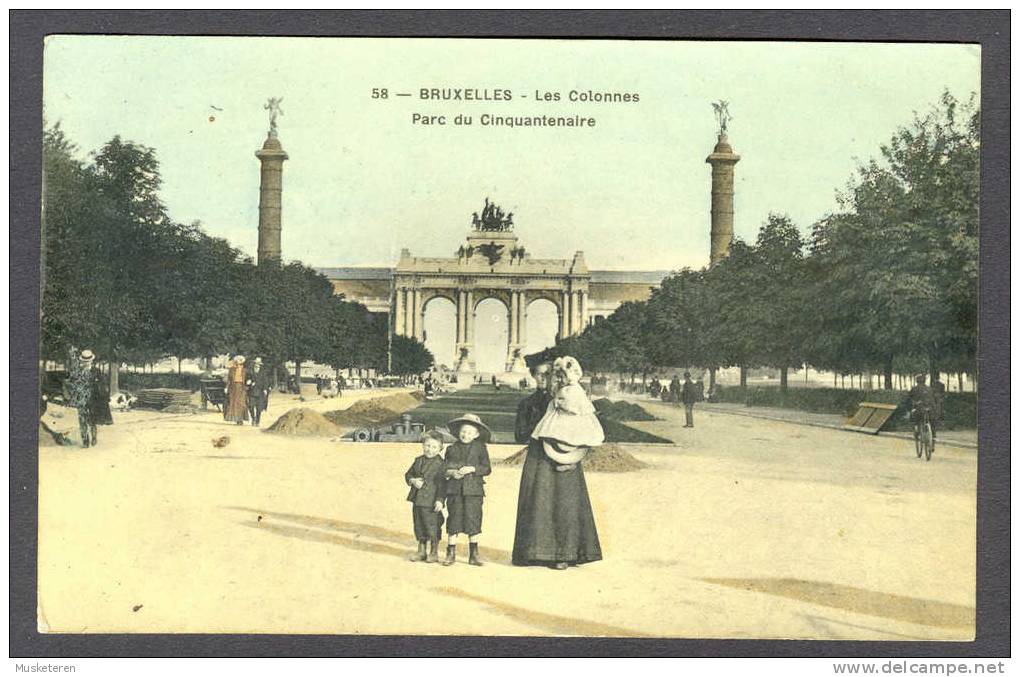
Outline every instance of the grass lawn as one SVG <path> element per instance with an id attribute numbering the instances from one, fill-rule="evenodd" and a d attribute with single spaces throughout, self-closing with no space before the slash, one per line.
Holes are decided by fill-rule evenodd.
<path id="1" fill-rule="evenodd" d="M 446 426 L 447 422 L 466 413 L 476 413 L 493 432 L 493 443 L 513 443 L 516 412 L 519 401 L 529 395 L 531 391 L 512 390 L 504 387 L 497 391 L 492 385 L 484 384 L 448 394 L 436 400 L 426 401 L 412 412 L 413 420 L 424 422 L 427 428 Z M 670 440 L 638 430 L 618 421 L 603 419 L 602 423 L 608 442 L 664 443 L 669 444 Z"/>

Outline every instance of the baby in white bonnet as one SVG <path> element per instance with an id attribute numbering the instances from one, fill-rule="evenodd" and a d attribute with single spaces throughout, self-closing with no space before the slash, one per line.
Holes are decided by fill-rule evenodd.
<path id="1" fill-rule="evenodd" d="M 581 459 L 588 448 L 601 445 L 604 441 L 604 431 L 596 415 L 596 410 L 579 382 L 583 374 L 581 367 L 575 358 L 567 356 L 556 359 L 553 365 L 554 377 L 559 384 L 545 414 L 533 431 L 532 438 L 543 440 L 547 456 L 563 466 L 556 469 L 569 470 Z"/>

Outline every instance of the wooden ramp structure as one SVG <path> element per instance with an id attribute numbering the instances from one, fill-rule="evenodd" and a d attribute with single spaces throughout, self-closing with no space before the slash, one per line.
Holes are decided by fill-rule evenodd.
<path id="1" fill-rule="evenodd" d="M 861 402 L 857 411 L 844 425 L 843 429 L 876 435 L 892 416 L 897 409 L 898 405 L 872 402 Z"/>

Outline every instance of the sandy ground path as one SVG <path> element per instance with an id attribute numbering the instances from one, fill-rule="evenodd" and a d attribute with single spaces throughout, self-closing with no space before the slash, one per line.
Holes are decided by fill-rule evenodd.
<path id="1" fill-rule="evenodd" d="M 794 637 L 840 639 L 964 639 L 973 637 L 976 453 L 942 448 L 929 464 L 914 458 L 913 443 L 699 411 L 696 429 L 681 429 L 682 411 L 652 404 L 648 408 L 664 420 L 631 424 L 676 440 L 676 445 L 628 449 L 651 467 L 636 473 L 587 475 L 606 560 L 563 572 L 510 566 L 520 468 L 496 465 L 487 487 L 481 569 L 461 563 L 449 568 L 406 561 L 414 545 L 403 472 L 417 453 L 417 444 L 338 444 L 322 438 L 284 437 L 226 423 L 215 413 L 176 416 L 142 412 L 115 413 L 116 425 L 102 429 L 99 448 L 47 447 L 40 449 L 40 626 L 55 632 L 224 632 L 671 636 L 680 637 Z M 341 400 L 300 403 L 325 412 L 378 393 L 353 390 Z M 265 427 L 297 401 L 276 397 Z M 512 454 L 518 445 L 493 445 L 493 460 Z M 210 439 L 230 434 L 229 446 L 216 450 Z M 52 423 L 66 430 L 73 411 Z"/>

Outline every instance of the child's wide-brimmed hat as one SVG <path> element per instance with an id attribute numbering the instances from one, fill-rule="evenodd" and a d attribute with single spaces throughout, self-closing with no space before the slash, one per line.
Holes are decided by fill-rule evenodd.
<path id="1" fill-rule="evenodd" d="M 460 428 L 465 423 L 475 426 L 479 431 L 479 436 L 483 442 L 488 442 L 491 438 L 491 431 L 481 420 L 476 414 L 467 413 L 459 417 L 448 422 L 448 427 L 453 435 L 458 436 Z"/>
<path id="2" fill-rule="evenodd" d="M 92 362 L 94 359 L 94 354 L 91 350 L 85 349 L 80 354 L 80 360 L 83 362 Z"/>
<path id="3" fill-rule="evenodd" d="M 234 361 L 238 364 L 243 364 L 247 361 L 244 355 L 239 355 L 235 356 Z"/>
<path id="4" fill-rule="evenodd" d="M 548 438 L 542 438 L 543 448 L 545 455 L 557 464 L 572 464 L 580 462 L 591 448 L 583 446 L 580 447 L 567 445 Z"/>

